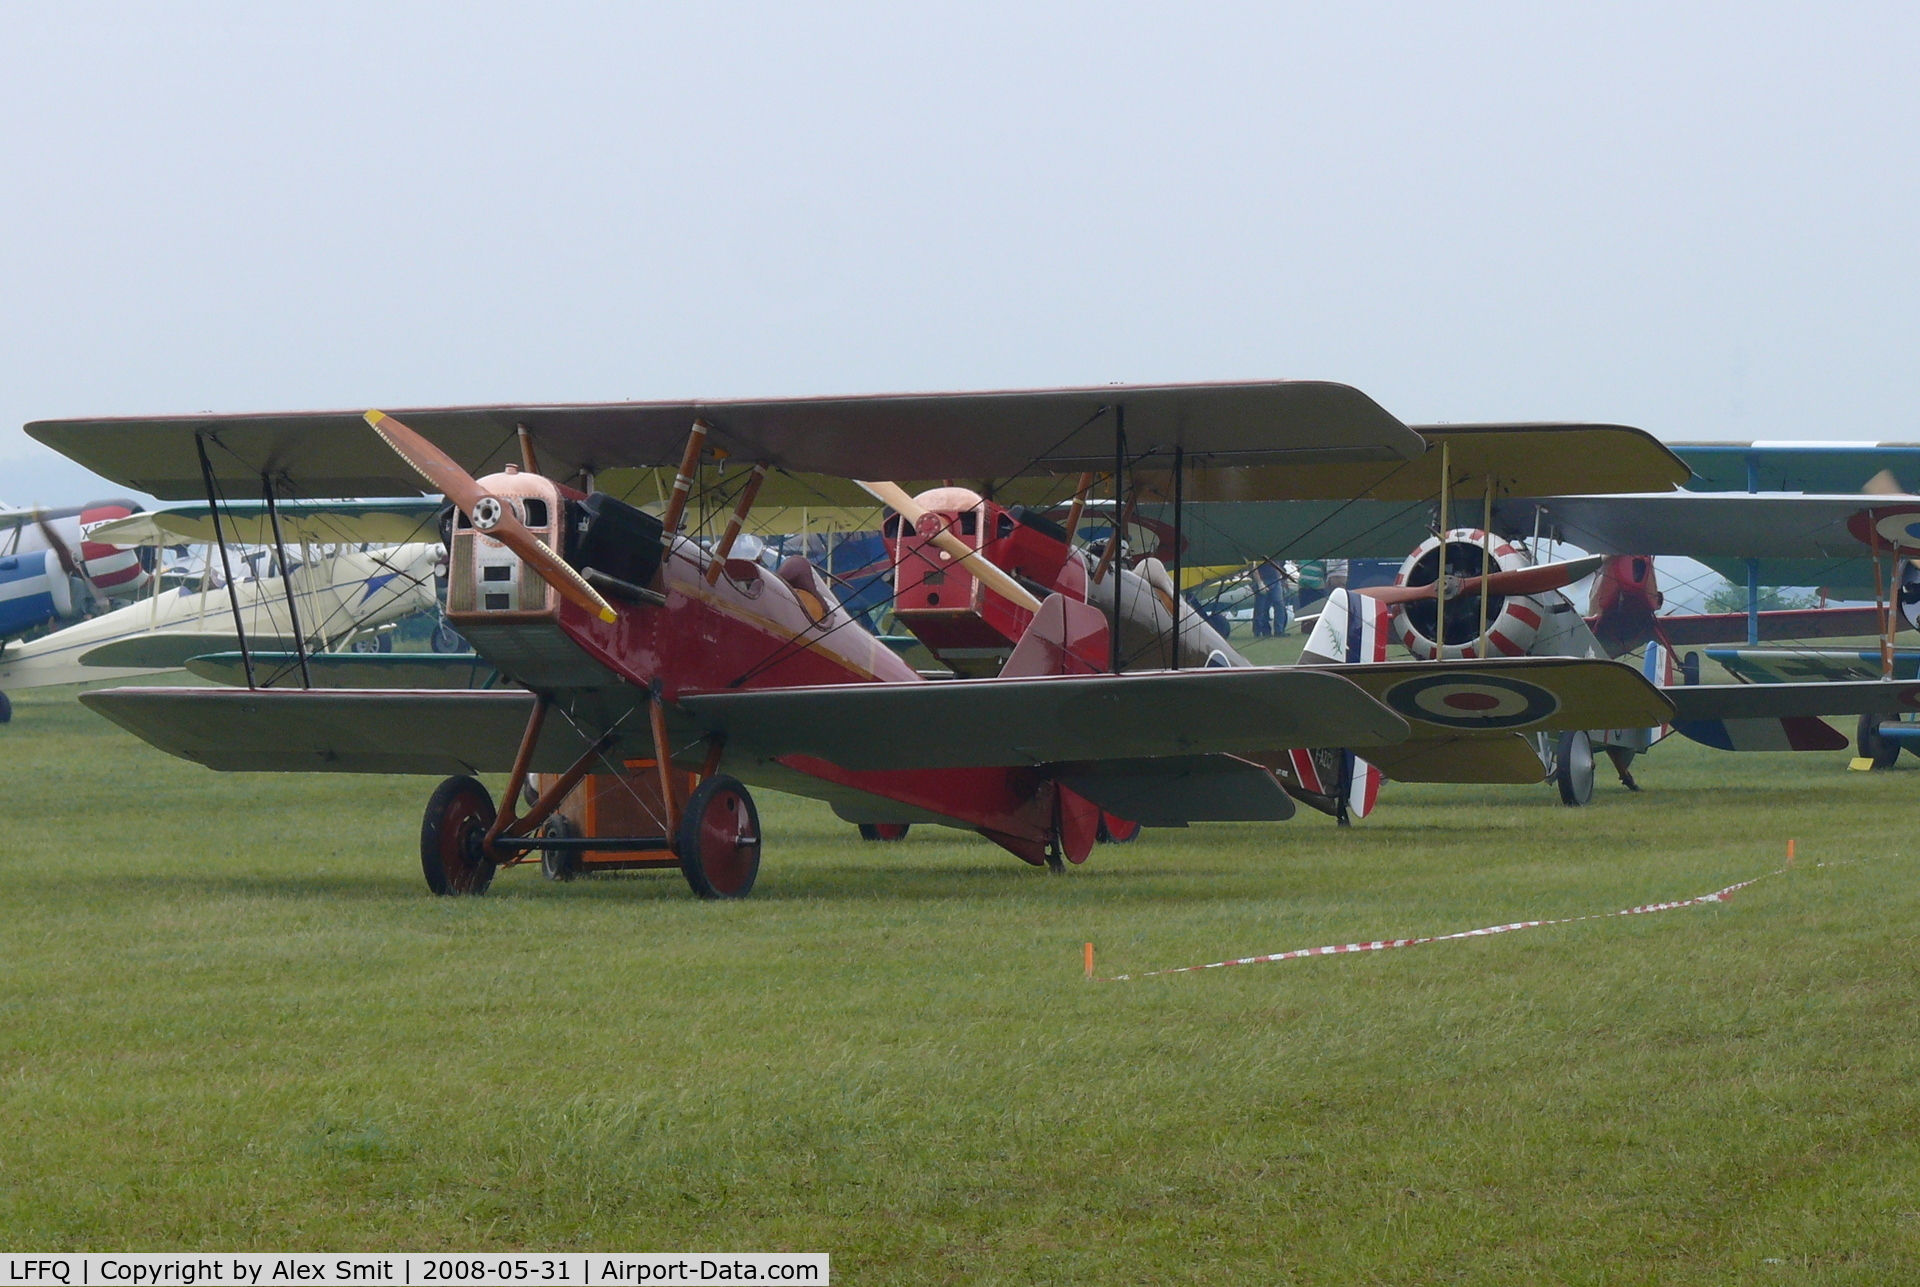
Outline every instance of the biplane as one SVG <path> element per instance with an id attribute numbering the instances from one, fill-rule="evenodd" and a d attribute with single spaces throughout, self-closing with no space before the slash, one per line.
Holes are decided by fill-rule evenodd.
<path id="1" fill-rule="evenodd" d="M 1487 498 L 1483 527 L 1454 529 L 1427 538 L 1408 556 L 1393 586 L 1334 592 L 1307 647 L 1308 660 L 1352 659 L 1353 638 L 1368 635 L 1403 646 L 1411 656 L 1618 656 L 1644 649 L 1644 673 L 1658 684 L 1675 684 L 1675 650 L 1698 644 L 1739 640 L 1881 635 L 1886 657 L 1905 608 L 1900 588 L 1914 579 L 1909 557 L 1920 548 L 1920 498 L 1899 495 L 1701 494 L 1683 493 Z M 1848 744 L 1821 716 L 1861 714 L 1863 728 L 1908 707 L 1890 659 L 1877 675 L 1887 683 L 1792 683 L 1744 693 L 1708 692 L 1698 687 L 1697 659 L 1682 672 L 1683 689 L 1669 694 L 1681 713 L 1662 728 L 1615 727 L 1566 732 L 1541 750 L 1544 768 L 1567 804 L 1583 804 L 1591 796 L 1593 751 L 1604 748 L 1628 789 L 1636 789 L 1630 762 L 1669 731 L 1727 751 L 1832 751 Z M 1665 614 L 1654 571 L 1654 555 L 1683 553 L 1696 557 L 1765 557 L 1887 564 L 1875 606 L 1699 614 Z M 1529 552 L 1528 531 L 1593 552 L 1589 557 L 1536 567 Z M 1590 575 L 1594 577 L 1589 614 L 1583 616 L 1560 590 Z"/>
<path id="2" fill-rule="evenodd" d="M 1432 445 L 1355 389 L 1316 381 L 882 397 L 35 422 L 28 432 L 86 466 L 166 499 L 204 498 L 217 517 L 224 492 L 297 498 L 439 494 L 450 503 L 447 620 L 522 691 L 120 688 L 83 694 L 84 703 L 163 749 L 222 770 L 445 773 L 422 815 L 421 870 L 436 894 L 479 893 L 499 867 L 537 861 L 561 871 L 675 866 L 702 897 L 742 897 L 754 887 L 762 840 L 750 784 L 812 795 L 861 825 L 938 823 L 976 831 L 1031 864 L 1059 869 L 1088 857 L 1104 815 L 1149 825 L 1289 818 L 1295 804 L 1265 761 L 1283 747 L 1340 745 L 1411 759 L 1474 736 L 1667 719 L 1671 705 L 1633 669 L 1600 659 L 1494 659 L 1436 665 L 1302 668 L 1193 665 L 1178 645 L 1144 671 L 1116 663 L 1123 593 L 1117 576 L 1107 605 L 996 567 L 980 553 L 1000 523 L 967 529 L 915 504 L 899 481 L 996 480 L 1086 491 L 1110 460 L 1116 497 L 1123 477 L 1152 478 L 1173 494 L 1271 486 L 1346 488 L 1354 470 L 1388 476 L 1424 459 Z M 921 577 L 929 609 L 972 604 L 1001 616 L 1018 638 L 992 678 L 926 680 L 851 620 L 813 566 L 799 557 L 771 569 L 731 551 L 759 496 L 787 506 L 837 486 L 886 499 L 911 526 L 929 573 L 944 572 L 946 600 Z M 603 470 L 658 470 L 675 461 L 671 494 L 657 516 L 595 487 Z M 726 527 L 702 542 L 687 530 L 696 512 Z M 497 802 L 475 775 L 508 774 Z M 1675 469 L 1654 443 L 1658 470 Z"/>
<path id="3" fill-rule="evenodd" d="M 115 499 L 53 509 L 0 507 L 0 640 L 17 637 L 41 627 L 82 617 L 106 602 L 139 593 L 150 582 L 152 556 L 94 535 L 102 528 L 141 510 L 136 501 Z"/>
<path id="4" fill-rule="evenodd" d="M 322 654 L 378 627 L 435 606 L 438 506 L 402 501 L 379 506 L 289 506 L 283 522 L 277 506 L 272 529 L 260 502 L 228 503 L 221 533 L 214 533 L 204 506 L 142 510 L 128 506 L 98 506 L 79 552 L 90 575 L 118 576 L 95 593 L 95 613 L 52 634 L 8 646 L 0 653 L 0 690 L 122 678 L 184 668 L 195 669 L 247 638 L 252 646 L 242 669 L 261 663 L 256 678 L 265 683 L 294 668 L 293 633 L 300 631 L 309 669 L 326 663 Z M 186 577 L 159 575 L 155 549 L 176 545 L 203 545 L 209 553 Z M 254 548 L 253 560 L 234 560 L 220 536 Z M 285 651 L 286 663 L 274 666 L 275 650 Z"/>
<path id="5" fill-rule="evenodd" d="M 1146 536 L 1156 550 L 1206 561 L 1261 550 L 1269 557 L 1359 549 L 1377 555 L 1387 540 L 1419 538 L 1391 584 L 1334 592 L 1302 657 L 1304 664 L 1385 664 L 1391 645 L 1417 661 L 1495 657 L 1615 657 L 1653 642 L 1644 671 L 1656 684 L 1672 683 L 1672 650 L 1681 643 L 1736 637 L 1757 627 L 1746 614 L 1662 615 L 1650 556 L 1619 556 L 1623 547 L 1851 559 L 1908 549 L 1919 517 L 1914 499 L 1882 494 L 1709 496 L 1673 491 L 1636 494 L 1546 495 L 1553 476 L 1619 483 L 1648 470 L 1646 435 L 1622 426 L 1593 425 L 1423 426 L 1432 447 L 1420 463 L 1374 473 L 1346 466 L 1344 480 L 1354 497 L 1341 504 L 1304 500 L 1321 479 L 1270 479 L 1256 496 L 1245 475 L 1227 479 L 1239 498 L 1223 501 L 1219 478 L 1188 510 L 1183 541 L 1162 492 L 1124 510 L 1121 525 Z M 1400 761 L 1391 774 L 1346 750 L 1297 748 L 1273 766 L 1297 797 L 1344 820 L 1370 810 L 1383 778 L 1484 783 L 1554 781 L 1568 805 L 1590 799 L 1595 747 L 1605 750 L 1630 788 L 1632 758 L 1671 730 L 1722 750 L 1833 750 L 1846 741 L 1819 716 L 1900 709 L 1898 687 L 1872 685 L 1751 692 L 1696 684 L 1672 696 L 1681 716 L 1660 726 L 1565 729 L 1556 738 L 1475 738 Z M 1151 585 L 1151 595 L 1119 579 L 1136 652 L 1168 636 L 1172 581 L 1158 558 L 1136 555 L 1132 563 Z M 1758 630 L 1835 634 L 1874 633 L 1894 620 L 1887 607 L 1759 613 Z M 934 618 L 922 632 L 936 653 L 950 629 L 912 599 L 913 569 L 903 561 L 895 577 L 907 592 L 896 608 L 900 619 Z M 1529 551 L 1544 536 L 1612 554 L 1538 565 Z M 1204 654 L 1226 665 L 1248 664 L 1208 627 L 1182 624 Z M 1560 590 L 1592 575 L 1595 579 L 1593 615 L 1583 618 Z M 994 558 L 1033 560 L 1039 547 L 1057 550 L 1028 533 L 1024 553 L 1011 540 L 995 543 Z M 1446 516 L 1455 505 L 1480 510 L 1484 528 L 1452 528 Z"/>

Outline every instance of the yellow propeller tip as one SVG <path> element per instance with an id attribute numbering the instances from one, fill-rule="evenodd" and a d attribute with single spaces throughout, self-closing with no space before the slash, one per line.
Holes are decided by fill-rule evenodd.
<path id="1" fill-rule="evenodd" d="M 364 419 L 372 426 L 376 428 L 387 418 L 386 414 L 378 410 L 369 410 L 364 413 Z"/>
<path id="2" fill-rule="evenodd" d="M 608 609 L 602 609 L 599 614 L 601 620 L 606 623 L 611 624 L 617 623 L 618 617 L 616 613 Z"/>

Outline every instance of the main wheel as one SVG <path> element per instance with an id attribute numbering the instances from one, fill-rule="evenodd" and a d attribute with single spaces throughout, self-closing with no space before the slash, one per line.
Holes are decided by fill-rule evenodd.
<path id="1" fill-rule="evenodd" d="M 761 847 L 757 810 L 745 786 L 729 774 L 717 774 L 702 781 L 690 796 L 678 830 L 675 849 L 684 875 L 694 892 L 705 899 L 741 899 L 750 893 L 757 876 Z"/>
<path id="2" fill-rule="evenodd" d="M 1856 740 L 1859 757 L 1872 760 L 1874 770 L 1891 768 L 1898 759 L 1901 744 L 1880 734 L 1879 727 L 1885 717 L 1877 714 L 1864 714 L 1859 717 Z"/>
<path id="3" fill-rule="evenodd" d="M 8 723 L 11 719 L 12 710 L 10 700 L 4 692 L 0 692 L 0 724 Z"/>
<path id="4" fill-rule="evenodd" d="M 1117 844 L 1127 844 L 1137 839 L 1142 829 L 1142 824 L 1134 821 L 1124 820 L 1102 810 L 1097 838 L 1100 843 Z"/>
<path id="5" fill-rule="evenodd" d="M 858 832 L 864 841 L 893 842 L 904 840 L 910 830 L 910 824 L 858 824 Z"/>
<path id="6" fill-rule="evenodd" d="M 546 848 L 542 850 L 541 868 L 543 876 L 550 881 L 564 882 L 573 880 L 580 872 L 580 859 L 577 851 L 569 848 Z M 542 825 L 541 836 L 558 838 L 572 838 L 576 833 L 572 823 L 564 816 L 555 814 Z"/>
<path id="7" fill-rule="evenodd" d="M 1556 751 L 1554 777 L 1563 804 L 1572 807 L 1584 806 L 1591 800 L 1594 783 L 1594 762 L 1590 740 L 1585 730 L 1571 730 L 1560 735 Z"/>
<path id="8" fill-rule="evenodd" d="M 482 851 L 482 841 L 497 816 L 487 788 L 469 776 L 454 776 L 443 781 L 430 798 L 423 819 L 421 835 L 422 870 L 428 885 L 434 894 L 446 896 L 484 893 L 493 877 L 496 863 Z"/>

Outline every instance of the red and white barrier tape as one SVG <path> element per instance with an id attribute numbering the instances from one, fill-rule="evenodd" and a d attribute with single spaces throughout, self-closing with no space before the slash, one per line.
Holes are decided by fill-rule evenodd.
<path id="1" fill-rule="evenodd" d="M 1439 942 L 1489 936 L 1539 927 L 1660 912 L 1709 903 L 1729 901 L 1734 893 L 1790 869 L 1784 867 L 1707 894 L 1684 900 L 1637 906 L 1617 911 L 1566 918 L 1524 921 L 1435 936 L 1332 945 L 1153 971 L 1115 976 L 1097 981 L 1124 981 L 1180 973 L 1336 954 L 1387 950 Z"/>

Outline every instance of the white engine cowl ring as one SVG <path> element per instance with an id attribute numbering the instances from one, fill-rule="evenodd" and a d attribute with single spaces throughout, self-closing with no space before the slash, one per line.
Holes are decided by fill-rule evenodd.
<path id="1" fill-rule="evenodd" d="M 1544 606 L 1533 597 L 1494 595 L 1487 605 L 1487 629 L 1484 639 L 1480 635 L 1480 595 L 1476 592 L 1447 598 L 1444 653 L 1435 644 L 1437 605 L 1432 598 L 1395 606 L 1391 626 L 1394 638 L 1419 660 L 1522 656 L 1529 653 L 1544 619 Z M 1446 534 L 1447 574 L 1463 580 L 1481 576 L 1486 549 L 1492 552 L 1486 565 L 1490 571 L 1511 571 L 1533 566 L 1525 552 L 1497 535 L 1489 540 L 1480 529 L 1453 529 Z M 1434 585 L 1440 539 L 1427 539 L 1405 561 L 1395 581 L 1400 585 Z"/>

